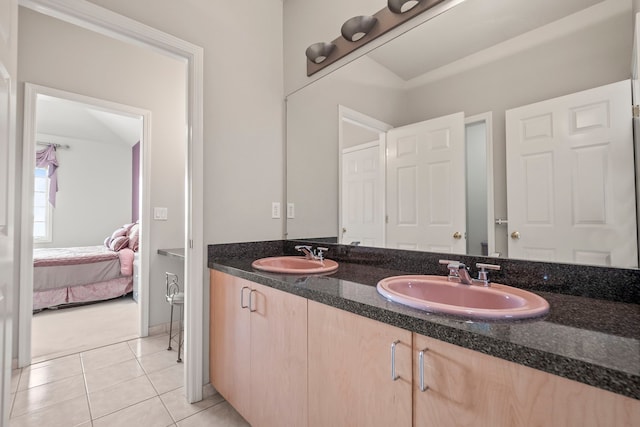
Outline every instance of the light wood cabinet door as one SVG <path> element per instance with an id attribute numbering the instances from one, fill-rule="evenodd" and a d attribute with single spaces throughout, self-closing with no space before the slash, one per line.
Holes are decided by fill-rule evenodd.
<path id="1" fill-rule="evenodd" d="M 411 401 L 412 368 L 411 363 L 411 333 L 407 331 L 309 300 L 308 307 L 309 427 L 367 426 L 396 427 L 412 426 Z M 398 379 L 392 380 L 392 366 L 391 346 L 395 341 L 395 374 Z"/>
<path id="2" fill-rule="evenodd" d="M 578 427 L 599 426 L 637 426 L 640 419 L 640 401 L 619 395 L 507 361 L 419 335 L 414 333 L 414 426 L 461 427 L 466 426 L 483 427 L 497 427 L 574 426 Z M 424 392 L 420 390 L 420 362 L 418 352 L 424 350 L 424 382 L 428 389 Z"/>
<path id="3" fill-rule="evenodd" d="M 252 283 L 251 314 L 251 414 L 248 421 L 255 427 L 307 426 L 307 407 L 307 300 L 303 298 L 268 287 Z"/>
<path id="4" fill-rule="evenodd" d="M 210 381 L 219 393 L 241 414 L 248 414 L 250 409 L 250 396 L 249 392 L 251 388 L 250 340 L 250 309 L 241 307 L 241 299 L 245 300 L 244 304 L 248 307 L 249 290 L 242 287 L 250 287 L 253 283 L 215 270 L 210 270 Z"/>

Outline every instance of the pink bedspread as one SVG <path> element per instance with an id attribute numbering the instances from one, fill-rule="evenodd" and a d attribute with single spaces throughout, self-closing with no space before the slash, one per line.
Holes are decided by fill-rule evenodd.
<path id="1" fill-rule="evenodd" d="M 89 264 L 112 260 L 119 259 L 120 263 L 120 268 L 122 276 L 131 276 L 133 273 L 133 268 L 134 252 L 128 248 L 124 248 L 117 252 L 111 250 L 102 245 L 96 246 L 77 247 L 61 248 L 36 248 L 33 253 L 34 267 L 58 266 L 69 265 Z"/>
<path id="2" fill-rule="evenodd" d="M 110 250 L 103 245 L 97 246 L 78 247 L 62 248 L 36 248 L 33 253 L 34 263 L 34 267 L 68 265 L 83 264 L 99 262 L 118 258 L 118 253 Z"/>
<path id="3" fill-rule="evenodd" d="M 96 246 L 46 249 L 40 248 L 34 250 L 33 310 L 65 304 L 81 302 L 97 301 L 117 297 L 132 291 L 133 285 L 133 270 L 134 252 L 128 248 L 115 252 L 102 245 Z"/>

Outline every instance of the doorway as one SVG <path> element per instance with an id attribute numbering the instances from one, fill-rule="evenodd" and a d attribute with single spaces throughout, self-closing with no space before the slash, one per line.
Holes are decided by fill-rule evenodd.
<path id="1" fill-rule="evenodd" d="M 499 256 L 495 252 L 495 229 L 493 195 L 493 152 L 492 129 L 492 113 L 490 112 L 465 118 L 465 154 L 467 229 L 467 255 L 486 256 Z"/>
<path id="2" fill-rule="evenodd" d="M 104 248 L 107 238 L 126 224 L 130 224 L 128 233 L 143 227 L 150 208 L 140 197 L 149 187 L 148 161 L 150 112 L 129 106 L 27 83 L 25 93 L 25 128 L 23 168 L 23 194 L 31 196 L 23 197 L 23 218 L 34 218 L 38 226 L 25 223 L 22 230 L 21 299 L 22 320 L 29 324 L 31 361 L 40 361 L 145 335 L 148 327 L 148 288 L 141 279 L 142 274 L 148 267 L 147 238 L 140 232 L 139 245 L 129 244 L 125 247 Z M 55 148 L 58 178 L 65 184 L 57 201 L 35 191 L 33 183 L 41 180 L 33 173 L 36 163 L 36 150 L 52 144 Z M 112 259 L 80 265 L 69 259 L 69 253 L 85 257 L 111 255 Z M 109 300 L 129 293 L 134 290 L 138 293 L 137 303 L 131 296 L 98 305 L 60 309 L 72 304 Z M 43 265 L 45 260 L 61 255 L 60 263 L 75 263 L 70 265 Z M 88 334 L 93 326 L 101 334 Z M 32 317 L 28 316 L 30 308 L 38 311 Z M 39 265 L 34 269 L 34 257 Z M 41 187 L 48 185 L 44 179 Z"/>
<path id="3" fill-rule="evenodd" d="M 203 371 L 203 290 L 205 258 L 205 247 L 203 239 L 203 153 L 203 52 L 202 48 L 158 30 L 97 6 L 87 1 L 69 1 L 31 0 L 23 5 L 47 15 L 98 33 L 139 46 L 151 51 L 159 52 L 167 56 L 184 60 L 187 68 L 186 81 L 187 94 L 186 135 L 187 154 L 186 160 L 185 247 L 185 394 L 189 402 L 195 402 L 202 399 Z M 21 308 L 21 321 L 19 335 L 19 364 L 24 366 L 25 362 L 24 358 L 28 351 L 28 345 L 24 338 L 26 333 L 22 324 L 23 317 Z M 141 277 L 143 287 L 148 281 Z"/>

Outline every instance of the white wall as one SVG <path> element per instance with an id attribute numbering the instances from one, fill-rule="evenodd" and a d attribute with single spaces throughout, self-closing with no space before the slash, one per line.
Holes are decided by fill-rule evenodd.
<path id="1" fill-rule="evenodd" d="M 168 322 L 169 316 L 162 286 L 166 257 L 157 255 L 157 248 L 182 247 L 184 239 L 184 180 L 186 96 L 186 68 L 183 62 L 88 31 L 21 7 L 19 13 L 18 75 L 20 84 L 18 112 L 22 111 L 24 81 L 131 106 L 151 111 L 151 205 L 168 208 L 168 221 L 150 221 L 150 297 L 149 326 Z M 22 118 L 20 113 L 18 128 L 22 128 Z M 130 198 L 126 205 L 130 210 Z"/>
<path id="2" fill-rule="evenodd" d="M 338 229 L 338 120 L 338 104 L 342 105 L 394 126 L 399 121 L 406 102 L 403 91 L 394 86 L 395 80 L 373 61 L 367 61 L 364 68 L 362 62 L 351 63 L 333 75 L 301 89 L 287 97 L 287 157 L 289 161 L 287 167 L 287 201 L 295 204 L 295 218 L 287 221 L 287 238 L 336 237 Z"/>
<path id="3" fill-rule="evenodd" d="M 271 202 L 283 200 L 283 109 L 282 2 L 277 0 L 220 1 L 204 0 L 173 1 L 168 0 L 90 0 L 94 3 L 178 37 L 204 48 L 204 151 L 205 155 L 204 244 L 275 239 L 282 239 L 282 221 L 271 219 Z"/>
<path id="4" fill-rule="evenodd" d="M 38 134 L 36 140 L 69 145 L 69 149 L 60 148 L 55 152 L 59 165 L 57 170 L 59 191 L 56 196 L 56 206 L 52 211 L 52 241 L 47 243 L 34 243 L 34 247 L 68 247 L 101 245 L 106 237 L 124 224 L 131 222 L 132 162 L 132 150 L 128 145 L 116 142 L 109 144 L 101 142 L 74 139 Z"/>
<path id="5" fill-rule="evenodd" d="M 279 239 L 283 236 L 283 220 L 271 219 L 271 202 L 283 200 L 283 181 L 284 159 L 283 136 L 284 108 L 283 97 L 283 39 L 282 0 L 223 1 L 219 0 L 91 0 L 91 2 L 204 48 L 204 244 Z M 204 360 L 208 360 L 208 275 L 203 265 L 205 281 L 204 310 Z M 204 363 L 204 382 L 208 382 L 208 364 Z M 182 185 L 184 181 L 176 181 L 175 185 Z M 167 247 L 165 242 L 157 245 Z"/>

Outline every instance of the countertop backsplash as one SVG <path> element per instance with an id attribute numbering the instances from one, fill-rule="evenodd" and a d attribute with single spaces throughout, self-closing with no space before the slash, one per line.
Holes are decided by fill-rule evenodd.
<path id="1" fill-rule="evenodd" d="M 490 281 L 535 291 L 548 292 L 636 304 L 640 304 L 640 270 L 542 262 L 536 262 L 499 258 L 479 257 L 459 255 L 335 244 L 322 242 L 321 246 L 329 248 L 324 257 L 334 260 L 420 274 L 447 275 L 447 268 L 438 262 L 442 259 L 451 259 L 460 261 L 470 267 L 474 277 L 476 272 L 475 263 L 499 264 L 502 270 L 489 272 Z M 308 244 L 318 247 L 312 238 L 311 242 L 306 240 L 286 240 L 210 245 L 208 255 L 217 258 L 258 258 L 271 256 L 300 254 L 295 249 L 295 245 Z"/>

